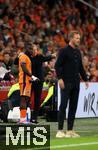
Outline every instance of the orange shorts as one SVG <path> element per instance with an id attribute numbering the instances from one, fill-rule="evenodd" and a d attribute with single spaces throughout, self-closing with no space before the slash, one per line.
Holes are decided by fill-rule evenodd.
<path id="1" fill-rule="evenodd" d="M 21 83 L 19 84 L 20 88 L 20 96 L 26 96 L 31 97 L 31 83 L 27 83 L 25 84 Z"/>

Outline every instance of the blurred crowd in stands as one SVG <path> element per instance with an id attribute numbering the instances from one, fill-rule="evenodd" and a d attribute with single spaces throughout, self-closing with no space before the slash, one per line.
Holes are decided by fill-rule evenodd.
<path id="1" fill-rule="evenodd" d="M 53 53 L 57 54 L 60 48 L 65 46 L 68 42 L 68 33 L 72 30 L 78 30 L 84 36 L 82 36 L 80 48 L 82 53 L 84 66 L 86 70 L 90 76 L 90 81 L 94 82 L 98 81 L 98 71 L 97 73 L 98 67 L 98 29 L 97 25 L 98 21 L 98 17 L 96 11 L 76 0 L 0 0 L 0 67 L 2 66 L 11 72 L 11 77 L 7 76 L 3 78 L 6 80 L 12 80 L 17 74 L 13 65 L 14 60 L 22 49 L 25 48 L 24 45 L 26 46 L 26 43 L 30 42 L 32 43 L 36 43 L 42 53 L 47 56 L 48 55 Z M 51 70 L 51 66 L 50 68 L 51 64 L 53 69 L 55 61 L 53 59 L 52 62 L 46 63 L 44 64 L 46 69 L 52 71 Z M 89 3 L 96 7 L 96 5 L 97 5 L 95 0 L 88 0 Z M 50 76 L 54 76 L 53 75 L 51 71 Z"/>

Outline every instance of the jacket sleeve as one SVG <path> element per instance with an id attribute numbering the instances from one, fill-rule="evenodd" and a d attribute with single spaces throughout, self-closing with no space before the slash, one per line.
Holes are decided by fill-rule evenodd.
<path id="1" fill-rule="evenodd" d="M 65 63 L 65 59 L 66 59 L 65 53 L 63 49 L 61 49 L 59 53 L 55 64 L 55 68 L 57 76 L 58 79 L 62 79 L 63 77 L 63 64 Z"/>
<path id="2" fill-rule="evenodd" d="M 40 58 L 41 56 L 41 61 L 44 62 L 51 61 L 52 59 L 52 55 L 47 56 L 41 55 Z"/>

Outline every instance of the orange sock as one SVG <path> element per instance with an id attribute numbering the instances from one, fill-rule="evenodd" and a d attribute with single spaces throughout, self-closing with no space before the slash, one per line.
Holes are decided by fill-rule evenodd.
<path id="1" fill-rule="evenodd" d="M 28 110 L 24 109 L 21 109 L 20 112 L 20 118 L 26 118 L 26 111 Z"/>

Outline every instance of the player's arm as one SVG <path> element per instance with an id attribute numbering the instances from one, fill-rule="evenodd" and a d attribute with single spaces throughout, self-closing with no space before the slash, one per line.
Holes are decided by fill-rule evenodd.
<path id="1" fill-rule="evenodd" d="M 40 80 L 36 77 L 34 76 L 33 76 L 31 72 L 29 70 L 26 65 L 27 62 L 25 57 L 22 55 L 20 61 L 21 67 L 23 71 L 26 75 L 30 76 L 32 81 Z"/>
<path id="2" fill-rule="evenodd" d="M 32 76 L 31 71 L 30 73 L 26 66 L 26 63 L 21 63 L 21 65 L 23 72 L 27 74 L 27 75 L 31 77 Z"/>

